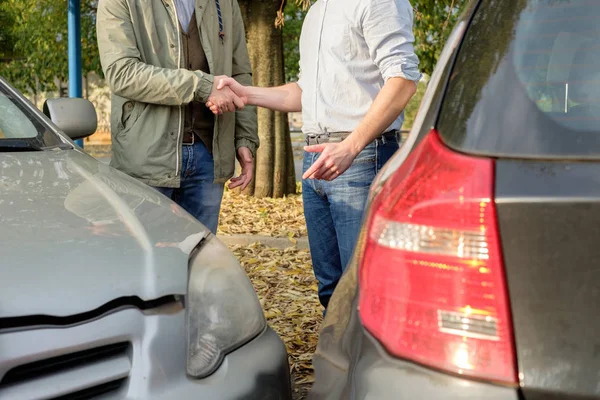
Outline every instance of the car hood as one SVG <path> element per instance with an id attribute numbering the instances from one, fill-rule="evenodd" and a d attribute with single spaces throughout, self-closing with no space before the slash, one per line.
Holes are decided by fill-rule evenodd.
<path id="1" fill-rule="evenodd" d="M 127 297 L 138 297 L 142 300 L 154 300 L 167 295 L 186 294 L 189 252 L 210 233 L 206 228 L 177 205 L 153 189 L 77 150 L 0 154 L 0 318 L 34 315 L 67 316 L 94 310 L 116 299 Z"/>

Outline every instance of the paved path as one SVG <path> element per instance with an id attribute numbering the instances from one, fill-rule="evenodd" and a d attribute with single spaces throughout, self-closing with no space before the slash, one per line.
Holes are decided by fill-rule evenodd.
<path id="1" fill-rule="evenodd" d="M 241 234 L 239 235 L 220 235 L 218 236 L 221 241 L 228 245 L 238 245 L 245 246 L 259 242 L 268 247 L 280 249 L 286 249 L 294 246 L 299 249 L 308 249 L 308 239 L 305 237 L 293 239 L 293 241 L 287 238 L 252 235 L 245 235 Z"/>

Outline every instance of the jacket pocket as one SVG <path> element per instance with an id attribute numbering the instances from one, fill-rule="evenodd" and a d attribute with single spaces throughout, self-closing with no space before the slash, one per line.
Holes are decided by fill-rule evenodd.
<path id="1" fill-rule="evenodd" d="M 119 133 L 123 134 L 124 133 L 133 127 L 146 107 L 147 104 L 131 100 L 126 100 L 121 107 L 120 112 L 119 124 L 121 128 Z"/>

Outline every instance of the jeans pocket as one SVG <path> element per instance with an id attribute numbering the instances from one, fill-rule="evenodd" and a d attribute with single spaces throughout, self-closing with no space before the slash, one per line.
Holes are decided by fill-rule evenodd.
<path id="1" fill-rule="evenodd" d="M 358 162 L 354 162 L 347 171 L 335 180 L 339 179 L 344 181 L 346 186 L 350 188 L 362 188 L 369 187 L 372 183 L 376 174 L 376 158 L 374 154 L 367 157 L 362 157 Z"/>
<path id="2" fill-rule="evenodd" d="M 353 161 L 353 164 L 358 164 L 375 163 L 377 158 L 377 154 L 376 143 L 371 143 L 363 149 Z"/>

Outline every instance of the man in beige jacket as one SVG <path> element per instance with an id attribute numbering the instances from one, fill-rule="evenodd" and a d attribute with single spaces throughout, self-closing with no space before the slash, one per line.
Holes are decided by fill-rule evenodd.
<path id="1" fill-rule="evenodd" d="M 246 86 L 252 83 L 250 62 L 246 45 L 244 28 L 238 0 L 99 0 L 97 21 L 97 33 L 102 67 L 112 92 L 111 132 L 112 136 L 112 166 L 154 187 L 177 202 L 215 233 L 217 228 L 224 183 L 234 175 L 236 155 L 242 167 L 241 175 L 232 179 L 230 187 L 245 188 L 252 179 L 256 149 L 259 145 L 255 107 L 246 107 L 231 90 L 217 91 L 216 86 L 222 76 L 230 76 Z M 234 112 L 214 116 L 204 104 L 209 100 L 220 105 L 221 109 Z"/>

